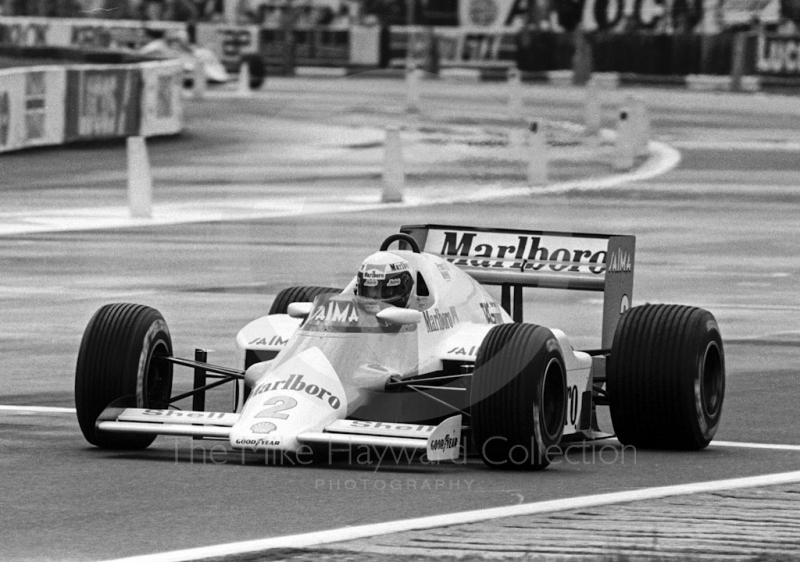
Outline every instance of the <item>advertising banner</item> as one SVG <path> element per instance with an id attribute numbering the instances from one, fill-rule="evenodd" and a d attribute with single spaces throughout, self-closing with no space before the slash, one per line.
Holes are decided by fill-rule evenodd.
<path id="1" fill-rule="evenodd" d="M 188 32 L 184 23 L 147 21 L 67 18 L 18 17 L 0 17 L 0 44 L 23 46 L 74 46 L 98 49 L 131 48 L 136 50 L 154 38 L 150 32 L 155 31 L 167 36 L 188 40 Z"/>
<path id="2" fill-rule="evenodd" d="M 763 74 L 800 77 L 800 36 L 772 36 L 763 34 L 758 37 L 756 52 L 756 73 Z"/>
<path id="3" fill-rule="evenodd" d="M 736 25 L 749 25 L 756 21 L 763 23 L 778 23 L 781 13 L 781 4 L 780 0 L 721 0 L 716 5 L 716 15 L 725 27 Z"/>
<path id="4" fill-rule="evenodd" d="M 13 69 L 0 71 L 0 152 L 34 146 L 63 143 L 63 104 L 65 85 L 65 70 L 57 67 L 40 67 L 35 69 Z"/>
<path id="5" fill-rule="evenodd" d="M 509 30 L 488 30 L 479 28 L 451 27 L 436 27 L 434 31 L 439 51 L 440 63 L 441 67 L 451 67 L 474 68 L 508 66 L 515 64 L 517 54 L 516 33 Z M 409 48 L 411 58 L 421 65 L 424 60 L 428 42 L 426 28 L 420 27 L 392 26 L 391 31 L 391 65 L 396 66 L 403 66 Z"/>
<path id="6" fill-rule="evenodd" d="M 52 23 L 43 18 L 5 17 L 0 17 L 0 44 L 24 47 L 36 47 L 52 45 L 49 39 Z"/>
<path id="7" fill-rule="evenodd" d="M 121 48 L 138 49 L 154 39 L 153 30 L 164 36 L 187 40 L 188 36 L 185 24 L 170 22 L 144 22 L 113 20 L 74 20 L 70 25 L 70 32 L 69 45 L 97 49 L 116 49 Z"/>
<path id="8" fill-rule="evenodd" d="M 259 27 L 254 25 L 229 25 L 221 24 L 199 23 L 196 32 L 197 43 L 211 50 L 220 60 L 228 71 L 237 71 L 243 54 L 257 54 L 260 50 L 259 37 Z"/>
<path id="9" fill-rule="evenodd" d="M 582 2 L 576 2 L 572 0 L 554 0 L 547 2 L 536 2 L 536 19 L 538 25 L 555 31 L 572 30 L 579 22 L 586 31 L 613 29 L 626 19 L 626 25 L 644 29 L 653 29 L 661 23 L 669 16 L 672 3 L 667 0 L 586 0 Z M 527 22 L 528 0 L 460 0 L 458 6 L 459 25 L 464 26 L 498 30 L 505 29 L 519 29 Z M 686 12 L 689 1 L 677 9 Z"/>
<path id="10" fill-rule="evenodd" d="M 142 107 L 140 136 L 153 136 L 177 133 L 181 131 L 183 110 L 181 97 L 183 73 L 181 63 L 146 63 L 142 65 L 142 76 L 143 84 L 141 109 Z"/>
<path id="11" fill-rule="evenodd" d="M 22 142 L 22 146 L 34 146 L 58 144 L 62 143 L 64 139 L 64 113 L 63 109 L 66 86 L 66 67 L 39 67 L 25 71 L 24 105 L 25 117 L 24 135 Z"/>
<path id="12" fill-rule="evenodd" d="M 96 139 L 137 135 L 140 127 L 140 109 L 141 69 L 131 65 L 109 66 L 98 65 L 78 68 L 70 68 L 67 72 L 67 89 L 65 114 L 65 141 Z"/>
<path id="13" fill-rule="evenodd" d="M 729 27 L 739 25 L 749 25 L 755 21 L 763 23 L 776 23 L 780 20 L 782 9 L 784 17 L 791 17 L 791 2 L 778 0 L 553 0 L 546 2 L 531 0 L 536 3 L 535 22 L 539 28 L 555 31 L 570 31 L 579 26 L 586 31 L 609 31 L 623 33 L 646 30 L 662 33 L 688 32 L 717 33 Z M 458 17 L 460 26 L 470 26 L 488 29 L 520 29 L 528 19 L 528 0 L 460 0 L 458 4 Z"/>

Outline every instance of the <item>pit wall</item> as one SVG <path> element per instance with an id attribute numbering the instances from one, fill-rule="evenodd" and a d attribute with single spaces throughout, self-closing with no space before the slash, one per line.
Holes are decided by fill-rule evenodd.
<path id="1" fill-rule="evenodd" d="M 183 70 L 178 61 L 156 61 L 114 65 L 80 65 L 74 64 L 25 67 L 0 70 L 0 153 L 31 147 L 134 136 L 159 136 L 179 133 L 183 126 L 182 88 Z"/>

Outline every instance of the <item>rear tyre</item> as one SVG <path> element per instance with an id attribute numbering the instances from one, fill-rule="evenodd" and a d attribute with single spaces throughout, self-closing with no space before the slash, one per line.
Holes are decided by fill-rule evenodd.
<path id="1" fill-rule="evenodd" d="M 723 344 L 714 316 L 704 309 L 679 305 L 648 305 L 633 307 L 623 315 L 617 327 L 607 367 L 607 386 L 612 423 L 618 438 L 623 444 L 646 448 L 697 450 L 705 448 L 714 437 L 720 422 L 725 389 L 725 368 Z"/>
<path id="2" fill-rule="evenodd" d="M 302 287 L 292 287 L 284 289 L 278 293 L 270 309 L 269 314 L 286 314 L 289 304 L 297 302 L 312 302 L 317 295 L 326 294 L 341 293 L 341 289 L 326 287 L 320 287 L 312 286 Z"/>
<path id="3" fill-rule="evenodd" d="M 155 436 L 118 434 L 97 431 L 96 422 L 103 410 L 113 402 L 124 398 L 127 405 L 143 408 L 167 407 L 172 387 L 172 363 L 159 361 L 158 356 L 172 356 L 171 336 L 163 316 L 156 310 L 142 305 L 118 303 L 102 306 L 93 316 L 85 329 L 78 356 L 75 380 L 75 400 L 79 425 L 88 442 L 101 448 L 118 449 L 144 449 L 154 441 Z"/>
<path id="4" fill-rule="evenodd" d="M 560 347 L 555 337 L 549 329 L 532 324 L 504 324 L 492 328 L 484 339 L 477 354 L 471 389 L 471 419 L 474 441 L 485 464 L 493 468 L 521 470 L 538 470 L 547 467 L 563 434 L 566 412 L 566 372 Z"/>

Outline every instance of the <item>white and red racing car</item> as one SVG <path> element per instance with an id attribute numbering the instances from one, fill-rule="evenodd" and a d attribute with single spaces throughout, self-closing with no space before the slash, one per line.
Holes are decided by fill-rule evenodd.
<path id="1" fill-rule="evenodd" d="M 644 448 L 703 449 L 712 440 L 720 421 L 725 386 L 724 347 L 712 313 L 683 305 L 648 304 L 631 308 L 635 250 L 635 237 L 428 225 L 403 227 L 364 261 L 357 276 L 345 288 L 295 287 L 279 292 L 269 314 L 246 325 L 235 340 L 245 352 L 245 370 L 210 365 L 200 349 L 193 359 L 174 358 L 169 328 L 158 310 L 136 304 L 110 304 L 98 309 L 85 330 L 76 367 L 76 405 L 81 430 L 90 443 L 102 448 L 139 449 L 149 446 L 158 434 L 223 439 L 236 449 L 290 452 L 347 446 L 402 448 L 424 453 L 430 461 L 453 459 L 473 451 L 491 468 L 539 469 L 547 466 L 562 443 L 611 437 L 598 429 L 596 406 L 608 406 L 618 441 Z M 576 350 L 561 330 L 522 322 L 522 290 L 529 287 L 598 291 L 604 294 L 601 349 Z M 204 411 L 205 391 L 231 381 L 239 391 L 232 412 Z M 194 370 L 193 391 L 172 395 L 173 366 L 187 366 Z M 192 396 L 192 410 L 176 409 L 175 404 Z M 501 286 L 499 303 L 484 285 Z"/>

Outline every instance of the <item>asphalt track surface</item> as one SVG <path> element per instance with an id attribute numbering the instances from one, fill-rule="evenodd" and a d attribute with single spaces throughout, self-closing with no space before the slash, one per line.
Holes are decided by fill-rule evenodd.
<path id="1" fill-rule="evenodd" d="M 344 285 L 363 259 L 402 224 L 426 222 L 562 230 L 630 233 L 637 235 L 635 302 L 677 302 L 705 307 L 715 313 L 724 336 L 728 377 L 724 417 L 717 441 L 800 445 L 796 430 L 800 345 L 797 232 L 800 168 L 796 145 L 800 121 L 797 100 L 686 95 L 676 92 L 652 92 L 654 138 L 673 143 L 683 153 L 679 167 L 654 179 L 610 189 L 425 206 L 247 220 L 115 229 L 8 235 L 0 238 L 0 298 L 3 304 L 0 404 L 72 408 L 73 369 L 82 332 L 93 311 L 106 302 L 135 301 L 159 308 L 169 323 L 178 356 L 190 356 L 194 347 L 212 348 L 211 361 L 234 366 L 243 362 L 233 339 L 245 322 L 267 311 L 275 292 L 288 285 Z M 530 474 L 489 470 L 479 462 L 437 466 L 355 459 L 310 466 L 264 465 L 264 459 L 163 437 L 144 453 L 107 452 L 87 446 L 71 413 L 0 411 L 0 490 L 5 506 L 0 517 L 2 559 L 98 560 L 532 502 L 798 470 L 800 453 L 790 450 L 713 446 L 699 453 L 637 451 L 633 459 L 603 446 L 575 454 L 542 473 Z M 331 171 L 368 158 L 336 152 L 317 159 L 281 147 L 306 143 L 302 136 L 316 125 L 377 127 L 389 117 L 402 120 L 402 94 L 391 81 L 296 81 L 274 81 L 268 96 L 252 100 L 212 100 L 187 106 L 187 135 L 150 144 L 158 198 L 206 200 L 257 194 L 270 197 L 297 190 L 311 198 L 354 189 L 375 190 L 374 161 L 347 174 Z M 3 155 L 0 194 L 6 211 L 56 210 L 124 203 L 124 145 L 115 143 Z M 525 300 L 528 319 L 565 330 L 580 347 L 597 344 L 600 301 L 591 295 L 542 291 Z M 503 119 L 501 88 L 431 84 L 426 98 L 439 119 Z M 579 92 L 531 87 L 526 109 L 546 118 L 581 120 Z M 412 180 L 419 186 L 440 184 L 459 171 L 431 165 Z M 223 408 L 228 393 L 219 393 L 211 403 Z M 610 127 L 614 111 L 609 103 L 604 118 Z"/>

